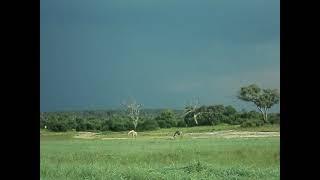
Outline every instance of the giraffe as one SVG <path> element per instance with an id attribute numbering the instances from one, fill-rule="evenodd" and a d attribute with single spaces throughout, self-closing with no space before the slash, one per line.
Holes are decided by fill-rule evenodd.
<path id="1" fill-rule="evenodd" d="M 133 130 L 132 130 L 128 132 L 128 137 L 131 133 L 132 137 L 132 138 L 136 138 L 137 136 L 137 132 L 136 132 Z"/>
<path id="2" fill-rule="evenodd" d="M 181 137 L 183 136 L 183 135 L 182 131 L 176 131 L 173 136 L 174 140 L 177 134 L 178 135 Z"/>

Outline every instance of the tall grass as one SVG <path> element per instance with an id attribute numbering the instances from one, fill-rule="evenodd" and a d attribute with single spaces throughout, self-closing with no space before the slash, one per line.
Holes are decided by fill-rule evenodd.
<path id="1" fill-rule="evenodd" d="M 148 179 L 279 179 L 279 137 L 261 138 L 215 139 L 181 139 L 177 140 L 151 139 L 144 138 L 133 140 L 78 140 L 69 138 L 69 136 L 65 136 L 65 139 L 61 138 L 41 139 L 41 179 L 47 180 L 60 179 L 135 179 L 139 180 Z"/>

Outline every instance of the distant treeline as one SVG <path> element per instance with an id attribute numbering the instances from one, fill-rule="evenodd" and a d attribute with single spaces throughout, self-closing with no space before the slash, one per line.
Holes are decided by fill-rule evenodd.
<path id="1" fill-rule="evenodd" d="M 46 128 L 49 130 L 58 132 L 71 130 L 82 131 L 122 131 L 134 129 L 132 121 L 124 111 L 118 110 L 102 110 L 98 111 L 87 111 L 65 112 L 46 112 L 40 113 L 40 128 Z M 210 106 L 202 106 L 197 109 L 197 112 L 204 112 L 197 117 L 198 126 L 209 125 L 216 125 L 222 123 L 237 125 L 241 125 L 242 127 L 259 126 L 264 124 L 262 115 L 255 111 L 236 111 L 236 109 L 231 106 L 215 105 Z M 176 127 L 189 127 L 196 126 L 192 113 L 185 115 L 183 110 L 157 109 L 145 109 L 141 111 L 139 122 L 137 127 L 137 131 L 154 130 L 154 129 Z M 270 113 L 269 116 L 268 123 L 274 124 L 276 123 L 280 123 L 280 113 Z"/>

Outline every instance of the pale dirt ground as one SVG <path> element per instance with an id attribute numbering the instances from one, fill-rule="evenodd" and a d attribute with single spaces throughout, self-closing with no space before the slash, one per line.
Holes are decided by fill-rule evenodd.
<path id="1" fill-rule="evenodd" d="M 96 138 L 96 134 L 98 133 L 88 132 L 79 132 L 78 134 L 74 136 L 74 138 L 87 139 L 92 139 Z"/>
<path id="2" fill-rule="evenodd" d="M 259 137 L 280 137 L 280 132 L 259 132 L 239 131 L 223 131 L 223 132 L 205 133 L 190 133 L 193 139 L 194 138 L 208 138 L 212 137 L 223 138 L 242 138 Z"/>
<path id="3" fill-rule="evenodd" d="M 183 135 L 183 137 L 194 138 L 194 139 L 207 138 L 249 138 L 270 137 L 280 137 L 280 132 L 255 132 L 243 131 L 239 131 L 227 130 L 229 131 L 224 131 L 197 133 L 187 133 Z M 108 137 L 108 135 L 99 135 L 98 133 L 88 132 L 80 132 L 73 138 L 88 139 L 99 139 L 104 140 L 125 139 L 133 139 L 130 137 Z M 171 136 L 161 136 L 155 137 L 151 136 L 146 138 L 155 139 L 173 139 L 173 137 Z M 177 136 L 176 139 L 180 138 L 181 137 Z M 138 137 L 136 138 L 139 138 L 139 133 L 138 131 Z M 145 138 L 147 137 L 142 137 Z"/>

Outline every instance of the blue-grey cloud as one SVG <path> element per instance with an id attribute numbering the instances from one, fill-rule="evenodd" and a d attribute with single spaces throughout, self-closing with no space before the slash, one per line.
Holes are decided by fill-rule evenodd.
<path id="1" fill-rule="evenodd" d="M 82 0 L 56 1 L 41 0 L 41 55 L 41 110 L 46 111 L 74 109 L 117 107 L 123 98 L 134 97 L 148 107 L 183 107 L 185 101 L 194 96 L 202 97 L 204 103 L 231 103 L 227 97 L 234 96 L 235 90 L 244 84 L 256 82 L 266 87 L 279 88 L 280 71 L 279 22 L 279 1 L 271 0 L 248 0 L 240 1 L 232 0 L 204 1 L 180 0 L 173 1 L 169 0 L 155 1 L 139 0 L 135 1 L 99 0 L 92 1 Z"/>

